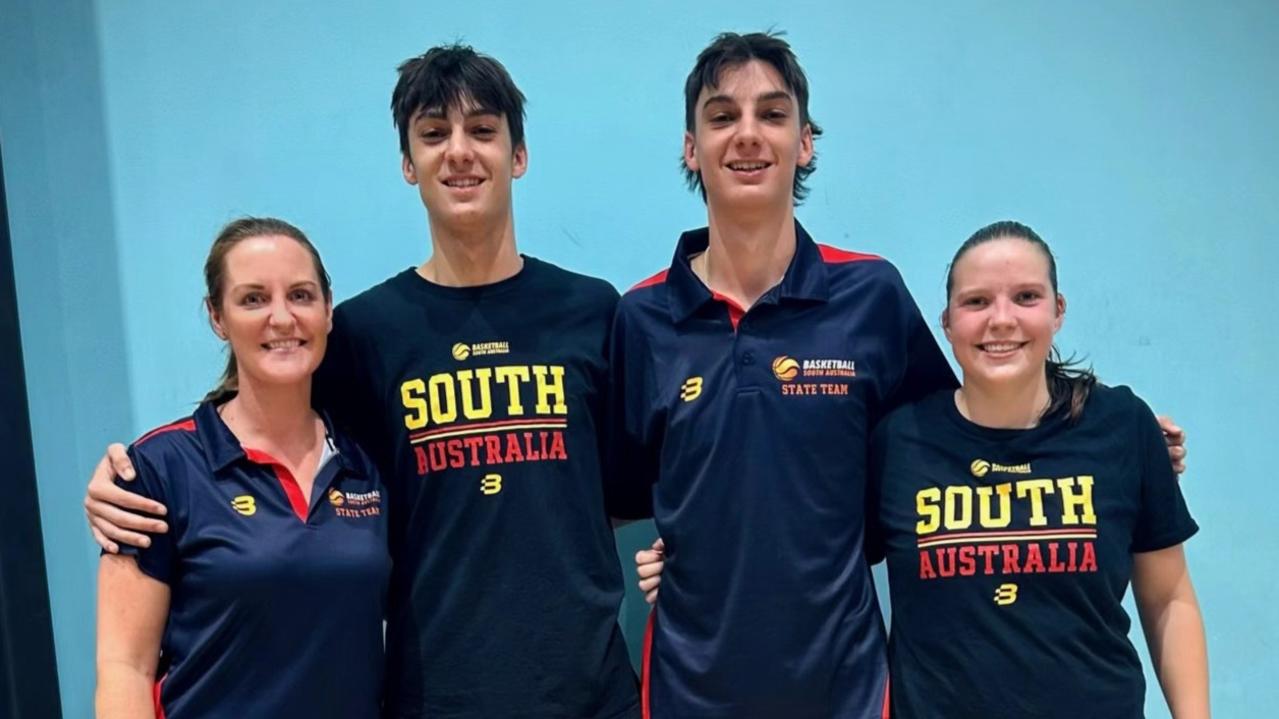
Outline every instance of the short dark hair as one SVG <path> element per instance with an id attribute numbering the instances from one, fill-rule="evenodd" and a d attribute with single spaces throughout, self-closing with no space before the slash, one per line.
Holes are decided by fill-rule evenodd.
<path id="1" fill-rule="evenodd" d="M 1044 365 L 1050 397 L 1049 407 L 1044 411 L 1043 417 L 1064 416 L 1071 422 L 1078 421 L 1092 389 L 1097 384 L 1097 377 L 1090 366 L 1085 366 L 1073 355 L 1063 359 L 1054 344 Z M 963 256 L 976 247 L 994 240 L 1011 238 L 1025 241 L 1042 253 L 1048 264 L 1048 277 L 1055 301 L 1059 291 L 1056 259 L 1047 243 L 1029 226 L 1013 220 L 1003 220 L 988 225 L 978 230 L 960 246 L 947 269 L 946 290 L 948 307 L 954 286 L 954 267 Z"/>
<path id="2" fill-rule="evenodd" d="M 725 70 L 738 67 L 752 60 L 764 61 L 779 73 L 787 90 L 795 95 L 799 108 L 799 126 L 809 125 L 814 140 L 822 134 L 822 130 L 808 113 L 809 88 L 806 76 L 788 43 L 780 37 L 785 33 L 773 32 L 741 34 L 726 31 L 717 36 L 700 54 L 685 83 L 685 113 L 686 131 L 694 134 L 697 102 L 703 87 L 716 88 Z M 796 204 L 800 204 L 809 192 L 804 182 L 816 169 L 816 152 L 807 165 L 796 167 L 792 195 Z M 705 201 L 706 193 L 700 174 L 689 169 L 681 158 L 681 166 L 689 188 L 698 190 Z"/>
<path id="3" fill-rule="evenodd" d="M 414 117 L 419 111 L 459 107 L 469 101 L 479 107 L 505 116 L 510 132 L 513 150 L 524 143 L 524 97 L 502 64 L 492 57 L 476 52 L 470 45 L 450 44 L 431 48 L 421 55 L 406 60 L 397 67 L 399 77 L 391 99 L 391 111 L 399 134 L 400 148 L 403 155 L 409 156 L 408 134 Z"/>

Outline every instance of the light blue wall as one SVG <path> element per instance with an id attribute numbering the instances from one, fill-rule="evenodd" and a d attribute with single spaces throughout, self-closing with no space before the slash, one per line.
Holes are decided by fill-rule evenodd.
<path id="1" fill-rule="evenodd" d="M 212 381 L 222 359 L 199 314 L 199 264 L 217 226 L 239 213 L 274 213 L 300 223 L 322 248 L 343 298 L 424 257 L 427 245 L 421 202 L 403 183 L 387 105 L 397 62 L 433 44 L 461 38 L 502 59 L 528 96 L 530 171 L 515 189 L 521 249 L 626 286 L 667 264 L 677 231 L 704 222 L 702 203 L 683 189 L 677 167 L 682 128 L 682 81 L 697 52 L 719 29 L 785 28 L 811 78 L 813 115 L 826 129 L 811 199 L 799 215 L 820 240 L 894 258 L 930 319 L 940 311 L 943 267 L 958 243 L 982 223 L 1011 216 L 1034 225 L 1057 249 L 1069 308 L 1063 346 L 1086 352 L 1106 381 L 1128 384 L 1190 428 L 1192 455 L 1185 491 L 1203 530 L 1188 549 L 1207 619 L 1217 714 L 1226 717 L 1266 716 L 1279 701 L 1277 580 L 1264 559 L 1279 551 L 1268 512 L 1266 451 L 1279 395 L 1262 358 L 1277 349 L 1268 288 L 1279 267 L 1279 169 L 1279 6 L 1266 2 L 1071 3 L 1015 2 L 885 4 L 736 2 L 436 3 L 226 2 L 222 3 L 96 2 L 91 13 L 72 2 L 0 1 L 32 34 L 6 44 L 0 97 L 24 328 L 64 695 L 70 717 L 87 716 L 91 676 L 90 596 L 92 562 L 76 499 L 103 436 L 126 438 L 184 412 Z M 642 525 L 621 536 L 625 554 L 649 535 Z M 627 627 L 634 637 L 643 613 L 628 595 Z M 1167 716 L 1152 688 L 1149 715 Z M 73 55 L 83 63 L 64 75 L 60 64 Z"/>

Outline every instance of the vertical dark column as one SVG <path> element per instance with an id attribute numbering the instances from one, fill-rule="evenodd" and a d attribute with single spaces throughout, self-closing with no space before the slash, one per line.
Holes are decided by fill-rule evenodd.
<path id="1" fill-rule="evenodd" d="M 11 245 L 3 176 L 3 158 L 0 152 L 0 463 L 0 554 L 0 717 L 19 719 L 61 719 L 61 711 L 48 590 L 21 343 Z"/>

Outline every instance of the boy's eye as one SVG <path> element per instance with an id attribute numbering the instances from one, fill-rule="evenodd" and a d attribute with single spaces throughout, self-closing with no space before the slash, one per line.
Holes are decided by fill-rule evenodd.
<path id="1" fill-rule="evenodd" d="M 494 136 L 496 133 L 496 128 L 488 126 L 478 126 L 472 130 L 473 134 L 477 135 L 477 136 L 486 138 Z"/>

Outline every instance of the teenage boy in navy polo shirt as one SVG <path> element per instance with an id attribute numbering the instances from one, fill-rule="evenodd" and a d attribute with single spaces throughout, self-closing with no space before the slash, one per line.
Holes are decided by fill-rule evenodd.
<path id="1" fill-rule="evenodd" d="M 774 35 L 726 33 L 702 52 L 687 80 L 684 161 L 690 186 L 702 191 L 710 226 L 683 234 L 670 267 L 633 288 L 621 299 L 612 336 L 615 470 L 608 475 L 610 510 L 616 516 L 653 516 L 665 544 L 663 583 L 645 648 L 644 705 L 646 717 L 841 719 L 882 716 L 887 710 L 885 634 L 863 547 L 868 436 L 876 420 L 896 406 L 958 384 L 897 271 L 884 259 L 817 244 L 793 217 L 815 159 L 813 140 L 821 131 L 808 114 L 808 81 L 788 45 Z"/>
<path id="2" fill-rule="evenodd" d="M 603 428 L 607 337 L 618 294 L 606 282 L 571 273 L 516 251 L 511 197 L 512 181 L 524 174 L 528 158 L 523 133 L 523 97 L 499 62 L 463 46 L 438 47 L 403 63 L 392 101 L 405 181 L 417 187 L 427 212 L 433 253 L 427 260 L 337 306 L 326 358 L 316 377 L 316 397 L 377 461 L 388 491 L 393 568 L 389 598 L 385 712 L 390 717 L 630 719 L 639 714 L 637 687 L 616 620 L 623 586 L 603 499 L 598 434 Z M 104 502 L 152 512 L 158 508 L 109 491 L 111 466 L 104 461 L 95 474 L 87 501 L 95 528 L 131 544 L 143 538 L 117 532 L 104 520 L 150 532 L 164 528 L 128 520 Z M 114 462 L 121 474 L 132 474 L 124 462 Z"/>

